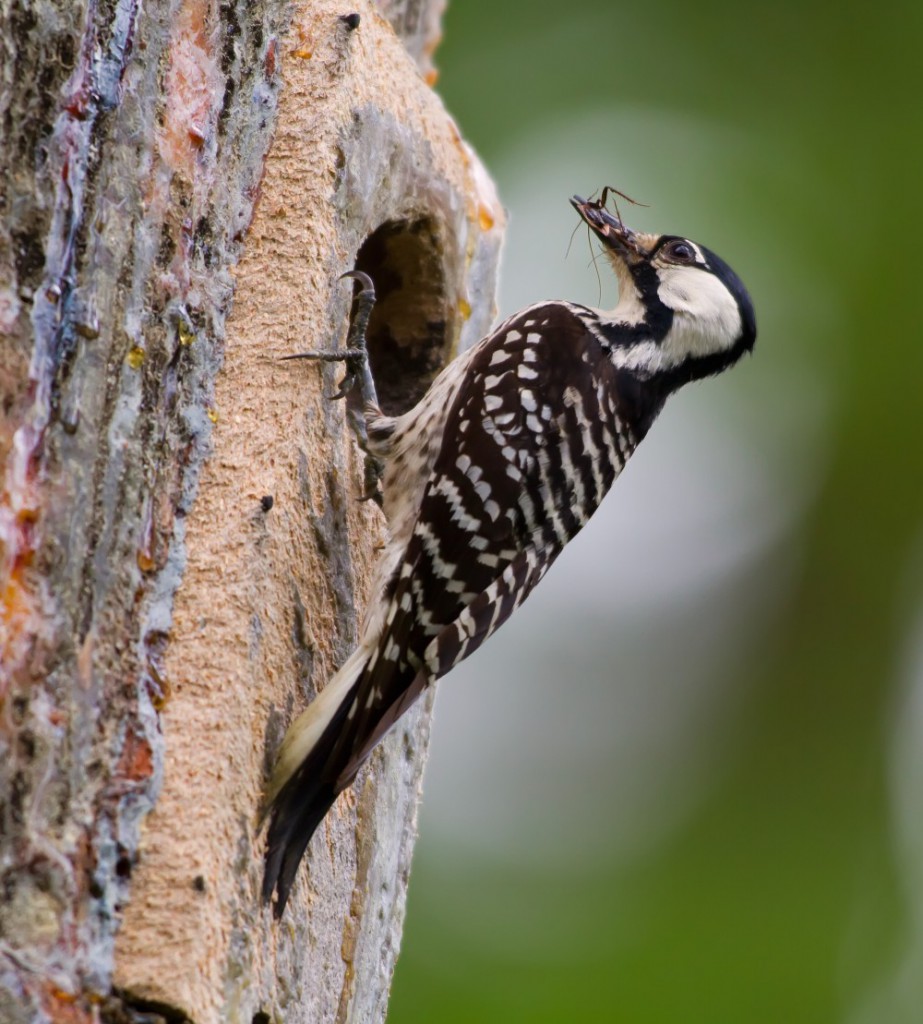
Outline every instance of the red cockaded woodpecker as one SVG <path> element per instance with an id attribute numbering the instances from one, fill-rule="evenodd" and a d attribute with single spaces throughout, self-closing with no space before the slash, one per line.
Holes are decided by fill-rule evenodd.
<path id="1" fill-rule="evenodd" d="M 572 204 L 601 242 L 619 281 L 619 303 L 609 313 L 564 301 L 541 302 L 514 315 L 446 367 L 413 410 L 392 418 L 378 408 L 363 335 L 375 297 L 371 280 L 353 271 L 364 286 L 345 352 L 312 356 L 346 360 L 349 381 L 358 380 L 364 413 L 355 423 L 360 440 L 381 472 L 383 507 L 390 533 L 357 649 L 287 732 L 268 792 L 270 820 L 263 894 L 281 916 L 306 846 L 338 794 L 351 783 L 375 746 L 423 691 L 475 650 L 521 605 L 564 547 L 588 521 L 671 394 L 686 383 L 722 372 L 753 348 L 756 332 L 753 305 L 741 280 L 717 254 L 683 237 L 633 232 L 599 203 L 574 197 Z"/>

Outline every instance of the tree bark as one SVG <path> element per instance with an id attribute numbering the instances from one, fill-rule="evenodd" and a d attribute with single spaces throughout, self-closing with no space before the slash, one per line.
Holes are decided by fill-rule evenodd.
<path id="1" fill-rule="evenodd" d="M 343 345 L 351 291 L 337 276 L 355 265 L 374 276 L 380 299 L 369 330 L 372 361 L 386 411 L 408 409 L 445 361 L 489 326 L 503 217 L 492 186 L 428 85 L 441 3 L 218 0 L 0 1 L 0 204 L 0 467 L 0 1021 L 128 1020 L 285 1022 L 382 1020 L 400 937 L 431 699 L 400 725 L 317 831 L 282 923 L 261 905 L 261 790 L 288 722 L 322 686 L 353 646 L 383 524 L 376 507 L 361 503 L 362 463 L 333 392 L 337 369 L 277 361 L 281 354 Z"/>

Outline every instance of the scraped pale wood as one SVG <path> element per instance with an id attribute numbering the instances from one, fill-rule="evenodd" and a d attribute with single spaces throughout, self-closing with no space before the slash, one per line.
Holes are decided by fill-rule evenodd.
<path id="1" fill-rule="evenodd" d="M 441 4 L 357 4 L 145 3 L 124 0 L 114 11 L 38 4 L 32 20 L 7 10 L 8 34 L 22 51 L 19 96 L 2 86 L 23 131 L 0 159 L 15 209 L 0 238 L 0 322 L 3 327 L 0 531 L 2 543 L 2 788 L 8 901 L 0 909 L 0 1017 L 11 1022 L 49 1020 L 129 1019 L 137 1010 L 196 1021 L 381 1021 L 400 937 L 430 710 L 425 704 L 387 742 L 319 831 L 281 924 L 258 901 L 262 849 L 256 814 L 267 771 L 289 720 L 323 684 L 353 644 L 383 524 L 375 507 L 358 503 L 362 466 L 338 404 L 327 402 L 337 370 L 276 361 L 278 355 L 343 342 L 350 291 L 336 277 L 356 263 L 375 277 L 381 299 L 370 346 L 387 404 L 403 408 L 452 353 L 484 332 L 490 323 L 502 214 L 488 179 L 426 82 Z"/>

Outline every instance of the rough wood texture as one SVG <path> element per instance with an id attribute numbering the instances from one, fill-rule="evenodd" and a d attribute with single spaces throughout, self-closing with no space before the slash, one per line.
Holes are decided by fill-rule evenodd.
<path id="1" fill-rule="evenodd" d="M 502 215 L 488 181 L 423 79 L 438 35 L 439 3 L 381 3 L 387 20 L 366 3 L 181 2 L 0 3 L 0 203 L 0 457 L 3 473 L 0 497 L 0 1020 L 11 1021 L 124 1019 L 139 1007 L 194 1021 L 381 1021 L 399 940 L 429 708 L 388 740 L 314 840 L 290 908 L 279 926 L 258 903 L 261 846 L 256 817 L 262 784 L 287 722 L 322 685 L 353 643 L 381 525 L 376 509 L 357 503 L 362 469 L 338 405 L 325 401 L 337 371 L 273 361 L 278 354 L 342 343 L 350 294 L 336 276 L 356 263 L 375 277 L 382 300 L 370 330 L 372 355 L 387 406 L 404 408 L 455 349 L 480 335 L 489 324 Z M 391 26 L 405 34 L 418 69 Z"/>

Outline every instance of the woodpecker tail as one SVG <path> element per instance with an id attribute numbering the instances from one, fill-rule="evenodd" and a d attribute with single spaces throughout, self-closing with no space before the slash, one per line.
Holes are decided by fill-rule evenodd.
<path id="1" fill-rule="evenodd" d="M 290 728 L 285 737 L 278 762 L 268 788 L 266 804 L 270 817 L 267 841 L 267 851 L 262 893 L 265 901 L 270 903 L 274 891 L 278 894 L 273 910 L 277 919 L 282 915 L 301 860 L 314 832 L 344 786 L 330 770 L 331 756 L 341 735 L 368 659 L 368 651 L 359 647 Z"/>

